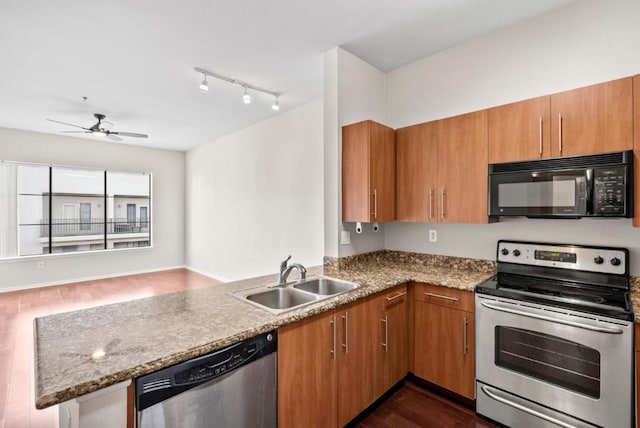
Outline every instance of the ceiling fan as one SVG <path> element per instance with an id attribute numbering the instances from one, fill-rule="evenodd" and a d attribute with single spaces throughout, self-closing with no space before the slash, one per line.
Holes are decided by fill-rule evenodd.
<path id="1" fill-rule="evenodd" d="M 112 131 L 105 126 L 105 124 L 113 125 L 109 122 L 104 120 L 106 116 L 104 114 L 94 113 L 94 117 L 99 121 L 89 128 L 51 119 L 45 119 L 49 121 L 82 129 L 84 131 L 60 131 L 63 133 L 85 133 L 97 136 L 103 136 L 114 141 L 122 141 L 122 137 L 148 138 L 147 134 L 127 132 L 118 132 Z"/>

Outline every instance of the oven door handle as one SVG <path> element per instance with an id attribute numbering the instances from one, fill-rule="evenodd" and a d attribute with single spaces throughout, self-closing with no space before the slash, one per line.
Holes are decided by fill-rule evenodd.
<path id="1" fill-rule="evenodd" d="M 611 334 L 621 334 L 625 331 L 619 328 L 612 328 L 596 326 L 591 325 L 578 322 L 560 319 L 539 314 L 537 314 L 518 309 L 512 309 L 492 303 L 481 301 L 481 305 L 487 308 L 508 313 L 524 316 L 528 317 L 562 324 L 597 332 Z"/>
<path id="2" fill-rule="evenodd" d="M 562 421 L 533 409 L 499 396 L 487 387 L 483 385 L 479 386 L 483 392 L 490 398 L 503 404 L 514 408 L 549 422 L 564 428 L 577 428 L 577 427 L 568 423 Z"/>

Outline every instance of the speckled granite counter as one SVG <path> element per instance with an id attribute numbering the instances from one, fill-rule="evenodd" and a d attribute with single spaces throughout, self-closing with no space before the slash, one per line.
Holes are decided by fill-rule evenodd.
<path id="1" fill-rule="evenodd" d="M 231 296 L 233 292 L 261 286 L 277 282 L 277 274 L 121 303 L 37 318 L 34 322 L 36 407 L 42 408 L 57 404 L 119 382 L 134 378 L 200 355 L 300 319 L 317 314 L 409 281 L 424 282 L 471 291 L 475 285 L 493 275 L 492 262 L 460 263 L 461 259 L 454 260 L 410 259 L 387 253 L 367 260 L 358 260 L 335 267 L 318 267 L 309 269 L 308 276 L 321 274 L 364 284 L 362 288 L 282 315 L 274 315 Z M 104 356 L 94 356 L 96 350 L 104 350 Z"/>
<path id="2" fill-rule="evenodd" d="M 630 277 L 630 290 L 631 288 L 630 296 L 632 303 L 633 310 L 635 315 L 635 321 L 640 323 L 640 277 Z"/>

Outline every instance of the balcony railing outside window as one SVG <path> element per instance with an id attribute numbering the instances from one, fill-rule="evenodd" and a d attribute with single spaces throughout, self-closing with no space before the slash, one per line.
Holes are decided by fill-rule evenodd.
<path id="1" fill-rule="evenodd" d="M 104 235 L 105 222 L 103 218 L 81 219 L 68 219 L 53 219 L 51 222 L 52 237 L 84 236 L 93 235 Z M 142 233 L 148 233 L 150 224 L 149 220 L 145 218 L 136 218 L 135 220 L 124 218 L 108 218 L 106 223 L 107 227 L 107 234 Z M 40 222 L 40 237 L 48 237 L 49 229 L 49 221 L 43 218 Z"/>

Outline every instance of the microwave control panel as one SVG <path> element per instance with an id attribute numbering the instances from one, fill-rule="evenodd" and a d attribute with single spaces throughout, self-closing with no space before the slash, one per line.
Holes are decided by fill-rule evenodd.
<path id="1" fill-rule="evenodd" d="M 594 168 L 593 191 L 594 198 L 593 201 L 593 214 L 600 215 L 621 215 L 626 214 L 626 184 L 625 180 L 626 174 L 626 167 L 614 167 L 612 168 Z"/>

